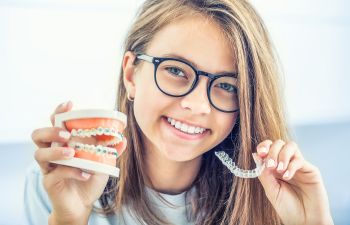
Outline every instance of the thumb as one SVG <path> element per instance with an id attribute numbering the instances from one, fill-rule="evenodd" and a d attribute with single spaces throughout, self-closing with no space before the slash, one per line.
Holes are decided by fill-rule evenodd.
<path id="1" fill-rule="evenodd" d="M 261 174 L 258 178 L 262 185 L 264 189 L 266 195 L 271 202 L 272 203 L 276 202 L 277 197 L 279 192 L 280 186 L 280 184 L 276 177 L 275 178 L 274 170 L 265 167 L 267 166 L 263 165 L 264 168 Z M 266 164 L 263 160 L 258 154 L 254 153 L 253 154 L 253 158 L 256 164 L 258 165 L 263 163 Z"/>
<path id="2" fill-rule="evenodd" d="M 55 115 L 61 113 L 65 112 L 70 111 L 73 105 L 72 101 L 68 101 L 68 102 L 63 103 L 58 106 L 57 107 L 53 113 L 51 114 L 50 119 L 52 125 L 54 126 L 55 124 Z"/>

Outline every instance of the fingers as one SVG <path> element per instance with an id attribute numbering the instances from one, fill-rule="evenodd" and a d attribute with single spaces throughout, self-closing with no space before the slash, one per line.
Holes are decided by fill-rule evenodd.
<path id="1" fill-rule="evenodd" d="M 40 148 L 48 147 L 52 144 L 50 143 L 53 142 L 66 143 L 72 135 L 69 132 L 62 128 L 54 127 L 47 127 L 45 128 L 41 128 L 34 130 L 31 136 L 34 143 Z"/>
<path id="2" fill-rule="evenodd" d="M 73 179 L 81 181 L 86 181 L 90 179 L 91 175 L 90 173 L 85 172 L 78 168 L 69 167 L 67 166 L 57 165 L 57 169 L 56 167 L 52 172 L 45 176 L 43 183 L 46 190 L 52 190 L 53 186 L 57 185 L 58 183 L 63 181 L 67 179 Z"/>
<path id="3" fill-rule="evenodd" d="M 47 174 L 55 168 L 55 167 L 56 166 L 49 162 L 51 161 L 68 159 L 73 157 L 75 153 L 75 149 L 68 147 L 56 147 L 52 148 L 40 148 L 36 151 L 34 156 L 36 161 L 37 161 L 44 175 Z"/>
<path id="4" fill-rule="evenodd" d="M 51 116 L 50 117 L 51 123 L 54 127 L 55 115 L 57 114 L 69 111 L 69 109 L 70 111 L 73 105 L 71 101 L 68 101 L 68 102 L 60 104 L 55 110 Z"/>
<path id="5" fill-rule="evenodd" d="M 281 174 L 283 174 L 283 178 L 286 178 L 291 175 L 290 173 L 291 171 L 287 168 L 291 166 L 291 163 L 295 164 L 294 163 L 299 160 L 300 156 L 298 149 L 298 147 L 295 142 L 288 142 L 288 143 L 284 145 L 282 149 L 280 151 L 278 157 L 278 161 L 277 172 Z"/>
<path id="6" fill-rule="evenodd" d="M 276 168 L 278 164 L 280 165 L 278 161 L 278 157 L 280 152 L 282 148 L 285 144 L 285 142 L 281 140 L 276 140 L 271 146 L 267 157 L 266 158 L 267 168 Z"/>
<path id="7" fill-rule="evenodd" d="M 302 168 L 304 161 L 302 158 L 298 157 L 299 158 L 296 158 L 291 161 L 286 169 L 286 170 L 283 174 L 283 179 L 285 180 L 289 180 L 294 176 L 296 171 Z"/>
<path id="8" fill-rule="evenodd" d="M 281 175 L 283 179 L 288 180 L 292 178 L 297 170 L 303 167 L 304 160 L 300 152 L 296 143 L 291 141 L 287 143 L 281 140 L 278 140 L 274 142 L 268 140 L 261 143 L 257 146 L 258 155 L 263 159 L 266 164 L 266 168 L 277 173 Z M 267 147 L 269 146 L 267 154 L 261 150 L 262 146 Z"/>

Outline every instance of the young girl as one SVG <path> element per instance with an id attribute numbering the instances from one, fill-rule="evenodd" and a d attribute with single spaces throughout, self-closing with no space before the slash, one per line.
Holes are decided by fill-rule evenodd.
<path id="1" fill-rule="evenodd" d="M 67 147 L 50 147 L 51 142 L 67 142 L 71 135 L 60 128 L 42 128 L 34 131 L 32 137 L 38 148 L 34 156 L 41 170 L 35 168 L 27 177 L 25 196 L 26 202 L 26 217 L 29 224 L 88 224 L 93 225 L 116 224 L 228 224 L 232 225 L 304 224 L 333 224 L 329 208 L 327 196 L 319 170 L 304 159 L 296 143 L 289 140 L 282 108 L 278 84 L 278 72 L 272 48 L 262 21 L 248 2 L 241 0 L 147 0 L 143 5 L 126 38 L 117 99 L 117 109 L 128 115 L 128 125 L 124 133 L 127 139 L 127 149 L 117 161 L 117 165 L 121 170 L 120 177 L 115 179 L 99 174 L 89 174 L 78 169 L 49 163 L 49 161 L 68 158 L 74 156 L 74 150 Z M 252 170 L 255 166 L 252 153 L 257 152 L 256 159 L 265 162 L 265 168 L 259 178 L 245 179 L 234 176 L 215 155 L 215 151 L 225 151 L 240 168 Z M 73 103 L 59 105 L 54 114 L 70 111 Z"/>

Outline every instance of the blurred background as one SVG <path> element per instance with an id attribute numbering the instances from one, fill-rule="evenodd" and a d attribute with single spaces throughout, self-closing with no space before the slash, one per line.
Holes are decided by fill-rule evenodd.
<path id="1" fill-rule="evenodd" d="M 21 224 L 23 198 L 24 176 L 27 168 L 33 161 L 34 146 L 31 142 L 31 132 L 38 127 L 50 126 L 49 116 L 57 105 L 71 99 L 74 104 L 74 109 L 85 108 L 114 108 L 117 78 L 121 62 L 121 46 L 127 30 L 142 0 L 29 0 L 0 0 L 0 129 L 0 198 L 3 203 L 0 207 L 0 225 L 11 224 Z M 350 138 L 350 42 L 350 2 L 345 0 L 296 0 L 292 1 L 278 0 L 253 0 L 252 2 L 263 18 L 270 32 L 272 40 L 278 53 L 284 74 L 284 91 L 289 123 L 294 137 L 307 159 L 320 168 L 328 191 L 333 216 L 336 224 L 350 224 L 350 186 L 348 161 L 350 157 L 350 148 L 347 142 Z"/>

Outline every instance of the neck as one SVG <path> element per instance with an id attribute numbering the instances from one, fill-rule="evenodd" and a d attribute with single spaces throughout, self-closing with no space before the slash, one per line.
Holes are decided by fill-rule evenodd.
<path id="1" fill-rule="evenodd" d="M 201 156 L 198 157 L 189 161 L 182 162 L 174 161 L 167 159 L 160 154 L 158 154 L 152 150 L 147 152 L 146 157 L 146 169 L 149 180 L 151 180 L 146 184 L 157 191 L 162 193 L 169 194 L 177 194 L 188 190 L 191 186 L 199 171 L 201 163 Z"/>

